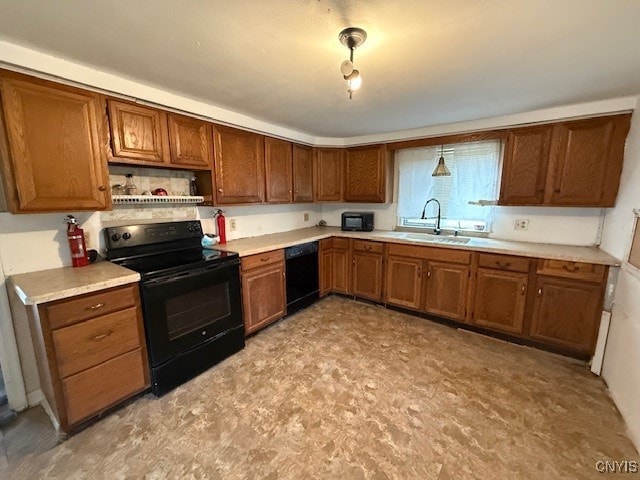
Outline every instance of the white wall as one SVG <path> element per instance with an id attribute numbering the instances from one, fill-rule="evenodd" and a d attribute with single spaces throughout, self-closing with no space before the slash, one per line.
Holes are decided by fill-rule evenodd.
<path id="1" fill-rule="evenodd" d="M 631 129 L 627 139 L 620 191 L 615 208 L 607 213 L 604 224 L 601 247 L 614 256 L 625 260 L 620 271 L 614 301 L 609 334 L 605 352 L 602 375 L 609 387 L 613 398 L 627 424 L 636 447 L 640 450 L 640 276 L 636 270 L 626 262 L 635 220 L 633 209 L 640 208 L 640 117 L 637 112 L 632 119 Z M 640 102 L 636 108 L 640 108 Z"/>

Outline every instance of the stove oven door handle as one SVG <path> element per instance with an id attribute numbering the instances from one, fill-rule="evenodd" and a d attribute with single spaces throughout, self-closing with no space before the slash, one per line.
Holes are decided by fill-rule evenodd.
<path id="1" fill-rule="evenodd" d="M 195 269 L 169 274 L 166 276 L 149 280 L 143 282 L 144 285 L 155 285 L 173 282 L 202 275 L 211 272 L 219 270 L 233 266 L 233 263 L 222 263 L 216 265 L 201 267 Z"/>

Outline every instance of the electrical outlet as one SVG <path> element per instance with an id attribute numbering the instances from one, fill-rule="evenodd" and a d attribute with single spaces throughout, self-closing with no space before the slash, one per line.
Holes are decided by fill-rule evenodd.
<path id="1" fill-rule="evenodd" d="M 236 219 L 234 218 L 229 218 L 229 229 L 231 232 L 236 231 L 237 226 Z"/>
<path id="2" fill-rule="evenodd" d="M 309 213 L 307 212 L 305 212 L 303 217 L 305 222 L 309 221 Z"/>
<path id="3" fill-rule="evenodd" d="M 529 219 L 515 219 L 514 222 L 514 230 L 517 230 L 524 231 L 528 229 Z"/>

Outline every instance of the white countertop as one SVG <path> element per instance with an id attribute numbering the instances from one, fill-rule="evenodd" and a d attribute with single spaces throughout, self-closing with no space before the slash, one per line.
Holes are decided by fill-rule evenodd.
<path id="1" fill-rule="evenodd" d="M 382 241 L 396 243 L 487 252 L 507 254 L 529 257 L 554 259 L 616 266 L 620 265 L 620 261 L 597 247 L 587 247 L 498 240 L 489 238 L 468 237 L 468 243 L 441 243 L 444 237 L 426 236 L 432 240 L 407 238 L 407 232 L 382 231 L 364 232 L 343 232 L 337 227 L 312 227 L 292 231 L 229 241 L 224 245 L 216 245 L 215 249 L 237 252 L 241 257 L 256 254 L 331 237 L 340 237 Z M 425 234 L 418 234 L 419 238 Z"/>
<path id="2" fill-rule="evenodd" d="M 8 278 L 8 284 L 14 289 L 21 300 L 26 305 L 35 305 L 118 286 L 140 281 L 139 273 L 106 261 L 102 261 L 83 267 L 65 267 L 13 275 Z"/>

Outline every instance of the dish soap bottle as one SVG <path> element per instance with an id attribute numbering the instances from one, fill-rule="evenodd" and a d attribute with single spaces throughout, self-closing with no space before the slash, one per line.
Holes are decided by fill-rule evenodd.
<path id="1" fill-rule="evenodd" d="M 135 184 L 133 183 L 132 179 L 133 175 L 131 174 L 126 174 L 126 182 L 124 187 L 126 196 L 127 195 L 136 195 L 137 193 L 137 188 Z"/>

